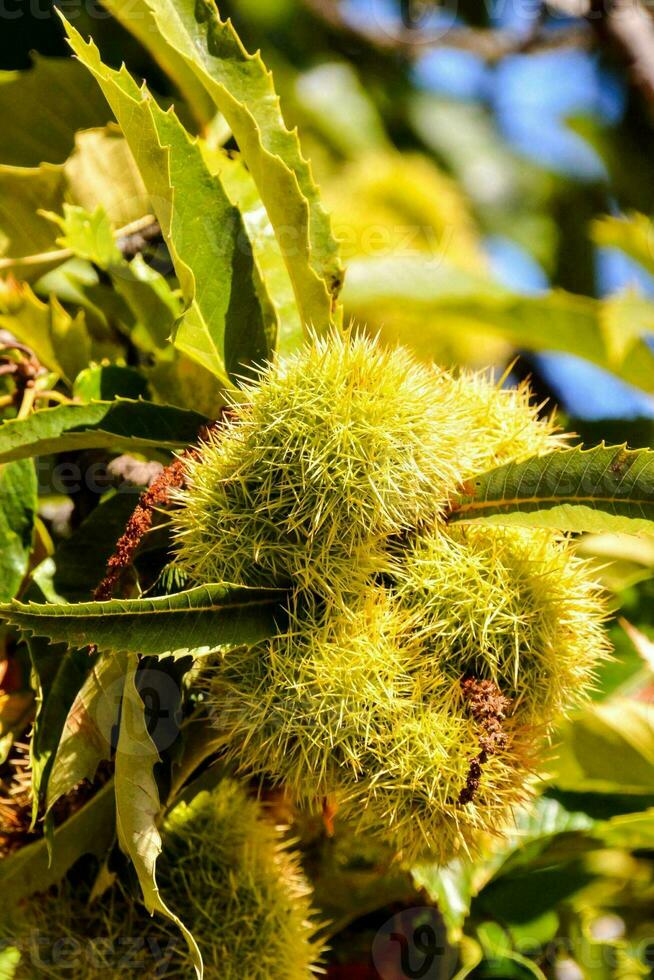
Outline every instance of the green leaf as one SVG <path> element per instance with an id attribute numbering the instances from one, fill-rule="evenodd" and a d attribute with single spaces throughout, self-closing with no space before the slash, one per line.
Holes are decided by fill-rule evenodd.
<path id="1" fill-rule="evenodd" d="M 271 338 L 271 347 L 281 354 L 289 353 L 303 344 L 305 337 L 304 328 L 296 302 L 291 281 L 272 226 L 253 179 L 241 159 L 228 155 L 222 150 L 211 151 L 202 143 L 203 154 L 212 173 L 218 174 L 232 203 L 240 209 L 252 247 L 253 255 L 268 297 L 276 313 L 277 335 Z"/>
<path id="2" fill-rule="evenodd" d="M 512 947 L 511 937 L 499 923 L 492 921 L 487 921 L 478 926 L 476 935 L 481 945 L 485 957 L 492 966 L 493 972 L 504 980 L 525 980 L 529 976 L 537 980 L 547 980 L 546 976 L 536 963 L 516 951 Z"/>
<path id="3" fill-rule="evenodd" d="M 608 364 L 620 371 L 620 366 L 628 362 L 633 349 L 642 350 L 642 338 L 651 333 L 654 326 L 654 305 L 650 299 L 644 297 L 635 288 L 627 288 L 619 292 L 611 295 L 601 301 L 598 308 L 599 322 L 604 340 Z"/>
<path id="4" fill-rule="evenodd" d="M 168 345 L 174 324 L 182 312 L 179 300 L 162 275 L 148 266 L 140 255 L 129 262 L 124 259 L 116 243 L 111 223 L 102 205 L 98 205 L 92 213 L 76 205 L 64 204 L 63 215 L 49 214 L 50 219 L 58 225 L 63 233 L 56 243 L 71 252 L 74 256 L 89 261 L 108 274 L 118 295 L 122 297 L 134 315 L 135 321 L 129 332 L 133 343 L 150 354 Z"/>
<path id="5" fill-rule="evenodd" d="M 21 955 L 19 949 L 14 947 L 5 947 L 0 952 L 0 980 L 14 980 L 21 959 Z"/>
<path id="6" fill-rule="evenodd" d="M 156 270 L 150 267 L 140 254 L 128 263 L 124 261 L 111 266 L 108 271 L 117 294 L 122 296 L 135 317 L 135 322 L 130 332 L 130 338 L 135 345 L 147 353 L 156 353 L 170 350 L 172 336 L 175 324 L 182 313 L 182 304 L 177 291 L 173 291 L 167 280 Z"/>
<path id="7" fill-rule="evenodd" d="M 196 441 L 202 426 L 207 424 L 207 419 L 194 412 L 142 401 L 117 399 L 110 402 L 93 402 L 86 405 L 63 405 L 39 411 L 24 419 L 9 420 L 0 426 L 0 462 L 72 450 L 105 448 L 153 454 L 185 448 Z"/>
<path id="8" fill-rule="evenodd" d="M 616 445 L 626 441 L 630 449 L 649 448 L 654 448 L 654 419 L 650 417 L 591 419 L 584 419 L 577 416 L 566 416 L 565 421 L 565 426 L 568 431 L 576 433 L 579 438 L 579 442 L 589 449 L 603 441 L 609 445 Z"/>
<path id="9" fill-rule="evenodd" d="M 0 615 L 15 626 L 35 636 L 44 636 L 55 642 L 65 641 L 76 646 L 95 644 L 102 650 L 132 652 L 159 657 L 227 646 L 258 643 L 274 634 L 281 615 L 280 605 L 286 593 L 276 589 L 261 589 L 224 585 L 206 585 L 168 596 L 75 604 L 23 604 L 15 601 L 0 606 Z"/>
<path id="10" fill-rule="evenodd" d="M 118 398 L 126 398 L 134 400 L 147 399 L 149 387 L 147 381 L 140 372 L 133 368 L 114 365 L 97 365 L 86 368 L 76 376 L 73 388 L 73 396 L 77 399 L 87 403 L 95 401 L 109 401 Z"/>
<path id="11" fill-rule="evenodd" d="M 475 867 L 472 861 L 461 859 L 456 859 L 450 863 L 443 866 L 428 862 L 419 863 L 411 868 L 411 874 L 416 886 L 425 891 L 431 900 L 436 903 L 452 941 L 457 942 L 462 934 L 462 927 L 469 914 L 472 899 L 486 881 L 484 877 L 480 883 L 476 881 Z"/>
<path id="12" fill-rule="evenodd" d="M 89 853 L 100 859 L 104 857 L 113 840 L 115 829 L 114 785 L 110 782 L 54 831 L 52 862 L 48 850 L 48 844 L 45 838 L 21 848 L 0 862 L 0 888 L 5 895 L 11 895 L 11 902 L 17 902 L 36 892 L 44 892 L 61 880 L 80 857 Z"/>
<path id="13" fill-rule="evenodd" d="M 53 212 L 45 212 L 44 216 L 58 226 L 61 232 L 57 240 L 59 246 L 69 250 L 79 257 L 92 262 L 105 270 L 114 262 L 120 262 L 121 254 L 115 242 L 111 224 L 105 210 L 99 204 L 92 213 L 77 205 L 63 204 L 63 217 Z"/>
<path id="14" fill-rule="evenodd" d="M 207 418 L 217 419 L 226 404 L 224 390 L 216 376 L 180 351 L 169 345 L 168 350 L 157 357 L 156 362 L 151 368 L 145 368 L 144 373 L 154 394 L 155 400 L 202 412 Z"/>
<path id="15" fill-rule="evenodd" d="M 45 799 L 49 777 L 68 714 L 97 657 L 91 655 L 88 649 L 69 651 L 65 645 L 51 645 L 40 639 L 32 638 L 28 643 L 37 689 L 37 707 L 32 738 L 30 742 L 30 757 L 32 773 L 33 821 L 37 817 L 40 805 Z M 69 788 L 73 788 L 80 780 L 76 779 Z"/>
<path id="16" fill-rule="evenodd" d="M 178 757 L 173 762 L 171 773 L 171 781 L 167 801 L 168 808 L 175 804 L 179 794 L 185 786 L 192 778 L 197 769 L 224 746 L 224 734 L 215 723 L 215 719 L 200 716 L 190 718 L 184 723 L 180 735 L 181 746 Z"/>
<path id="17" fill-rule="evenodd" d="M 482 522 L 488 524 L 554 528 L 561 531 L 652 533 L 654 529 L 654 451 L 601 446 L 586 450 L 579 448 L 558 451 L 518 463 L 510 462 L 469 481 L 464 488 L 466 492 L 450 503 L 449 522 Z"/>
<path id="18" fill-rule="evenodd" d="M 145 706 L 136 685 L 137 656 L 133 655 L 126 678 L 115 764 L 116 825 L 120 847 L 133 863 L 140 883 L 146 908 L 152 913 L 160 912 L 178 926 L 188 944 L 198 976 L 201 980 L 203 973 L 202 957 L 194 939 L 178 917 L 168 908 L 159 891 L 156 881 L 156 863 L 162 848 L 162 840 L 157 826 L 161 808 L 158 788 L 154 775 L 154 767 L 161 761 L 157 749 L 148 732 L 145 715 Z"/>
<path id="19" fill-rule="evenodd" d="M 159 272 L 149 266 L 141 254 L 119 269 L 115 279 L 105 276 L 89 262 L 72 256 L 58 267 L 44 274 L 35 282 L 35 290 L 41 295 L 46 295 L 62 303 L 79 307 L 84 311 L 89 329 L 93 327 L 93 335 L 91 360 L 97 363 L 124 361 L 127 353 L 124 346 L 116 335 L 116 330 L 127 336 L 133 345 L 148 355 L 155 354 L 158 361 L 162 356 L 172 358 L 176 352 L 170 341 L 173 322 L 181 312 L 181 299 L 177 292 Z M 174 400 L 164 399 L 172 404 L 179 404 Z M 143 359 L 147 365 L 151 357 Z"/>
<path id="20" fill-rule="evenodd" d="M 31 459 L 0 465 L 0 600 L 7 601 L 15 596 L 27 571 L 33 544 L 33 536 L 37 505 L 37 482 L 34 464 Z"/>
<path id="21" fill-rule="evenodd" d="M 552 769 L 552 781 L 559 788 L 579 793 L 651 794 L 654 783 L 654 722 L 650 705 L 622 698 L 614 698 L 602 704 L 593 704 L 577 715 L 563 727 L 556 761 Z"/>
<path id="22" fill-rule="evenodd" d="M 598 846 L 594 838 L 596 824 L 592 817 L 583 812 L 569 809 L 553 798 L 541 796 L 535 802 L 524 807 L 517 813 L 515 832 L 495 848 L 493 879 L 508 876 L 521 869 L 532 869 L 575 859 L 581 854 Z"/>
<path id="23" fill-rule="evenodd" d="M 34 812 L 46 796 L 50 771 L 59 748 L 55 798 L 65 793 L 84 778 L 92 779 L 100 761 L 110 755 L 111 727 L 117 716 L 118 704 L 115 700 L 115 717 L 109 704 L 109 713 L 101 714 L 97 692 L 117 684 L 122 691 L 120 674 L 99 686 L 99 681 L 107 667 L 114 671 L 121 660 L 102 661 L 96 669 L 97 655 L 92 655 L 88 649 L 69 650 L 67 644 L 51 644 L 43 638 L 31 638 L 28 643 L 37 694 L 37 711 L 30 745 Z M 96 507 L 78 529 L 58 546 L 53 557 L 45 560 L 53 569 L 51 583 L 54 594 L 70 602 L 87 600 L 94 585 L 101 580 L 108 559 L 136 503 L 136 492 L 115 494 Z M 42 601 L 41 590 L 32 582 L 26 593 L 26 599 Z M 34 579 L 39 580 L 40 565 L 34 572 Z"/>
<path id="24" fill-rule="evenodd" d="M 437 902 L 452 941 L 459 940 L 473 900 L 490 882 L 516 868 L 534 864 L 544 855 L 543 861 L 550 862 L 563 856 L 576 856 L 579 852 L 579 843 L 584 833 L 594 826 L 593 820 L 583 813 L 571 813 L 555 800 L 540 796 L 534 803 L 518 811 L 515 816 L 515 832 L 490 843 L 484 853 L 474 859 L 459 858 L 442 867 L 431 862 L 423 862 L 411 867 L 412 876 L 417 886 L 425 889 L 430 898 Z"/>
<path id="25" fill-rule="evenodd" d="M 607 847 L 634 850 L 654 850 L 654 809 L 650 808 L 642 812 L 620 815 L 612 818 L 600 826 L 600 833 L 603 841 Z"/>
<path id="26" fill-rule="evenodd" d="M 64 165 L 43 164 L 37 168 L 0 167 L 0 274 L 10 273 L 32 281 L 70 258 L 71 251 L 56 246 L 56 227 L 40 212 L 57 213 L 61 211 L 65 201 L 92 213 L 99 205 L 105 210 L 114 232 L 121 232 L 137 223 L 151 224 L 154 220 L 150 201 L 127 143 L 114 126 L 76 133 L 74 152 Z"/>
<path id="27" fill-rule="evenodd" d="M 212 0 L 146 0 L 157 28 L 172 50 L 181 55 L 210 95 L 232 131 L 266 209 L 285 259 L 303 322 L 318 331 L 324 330 L 335 316 L 337 298 L 343 275 L 329 219 L 322 205 L 309 165 L 302 154 L 297 134 L 286 129 L 270 73 L 258 54 L 252 56 L 247 53 L 230 22 L 222 22 Z"/>
<path id="28" fill-rule="evenodd" d="M 103 125 L 110 119 L 110 111 L 101 93 L 87 85 L 81 66 L 69 59 L 44 57 L 35 54 L 33 66 L 25 71 L 0 71 L 0 117 L 2 124 L 0 131 L 0 163 L 23 167 L 38 167 L 42 162 L 61 163 L 67 158 L 73 148 L 75 132 Z"/>
<path id="29" fill-rule="evenodd" d="M 175 84 L 197 122 L 202 126 L 210 122 L 215 114 L 215 106 L 206 91 L 184 59 L 176 50 L 168 45 L 158 29 L 154 18 L 147 4 L 141 0 L 106 0 L 105 7 L 125 28 L 133 34 Z"/>
<path id="30" fill-rule="evenodd" d="M 243 372 L 245 366 L 262 361 L 269 353 L 267 331 L 273 312 L 267 303 L 263 303 L 250 247 L 239 211 L 231 204 L 218 178 L 210 174 L 197 142 L 192 140 L 173 112 L 163 112 L 144 86 L 140 90 L 124 67 L 119 73 L 103 65 L 97 47 L 90 41 L 87 45 L 71 25 L 66 24 L 70 45 L 99 83 L 121 126 L 151 198 L 188 307 L 176 330 L 175 345 L 227 383 L 228 375 Z"/>
<path id="31" fill-rule="evenodd" d="M 516 295 L 481 276 L 462 271 L 436 257 L 355 258 L 349 265 L 343 295 L 346 312 L 365 322 L 385 322 L 385 336 L 411 345 L 411 336 L 406 330 L 407 318 L 412 331 L 419 330 L 420 349 L 427 351 L 430 333 L 436 342 L 443 333 L 468 330 L 483 331 L 529 350 L 553 350 L 574 354 L 616 374 L 625 381 L 650 392 L 654 391 L 654 354 L 645 342 L 630 335 L 626 344 L 617 335 L 633 310 L 633 296 L 626 294 L 603 301 L 558 290 L 539 296 Z M 638 316 L 642 330 L 654 328 L 654 304 L 638 297 Z M 393 321 L 397 317 L 400 332 L 394 334 Z"/>

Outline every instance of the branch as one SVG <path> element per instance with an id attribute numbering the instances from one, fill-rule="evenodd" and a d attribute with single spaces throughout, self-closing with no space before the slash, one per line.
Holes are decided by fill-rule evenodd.
<path id="1" fill-rule="evenodd" d="M 534 31 L 526 36 L 498 29 L 480 29 L 468 27 L 458 27 L 445 31 L 437 37 L 426 36 L 417 28 L 413 29 L 399 25 L 393 28 L 392 32 L 366 25 L 355 25 L 349 22 L 341 11 L 338 0 L 304 0 L 305 6 L 326 24 L 340 34 L 360 42 L 382 53 L 398 54 L 409 60 L 417 59 L 427 51 L 443 48 L 456 48 L 476 54 L 487 62 L 497 62 L 508 55 L 573 47 L 589 47 L 592 43 L 592 31 L 584 24 L 554 31 L 544 30 L 542 19 L 537 20 Z"/>
<path id="2" fill-rule="evenodd" d="M 509 55 L 568 48 L 589 48 L 598 45 L 615 49 L 628 67 L 633 84 L 638 87 L 648 102 L 654 107 L 654 16 L 640 0 L 548 0 L 544 5 L 568 16 L 579 17 L 581 22 L 568 28 L 546 30 L 544 15 L 536 19 L 533 31 L 526 36 L 498 29 L 480 29 L 468 27 L 455 27 L 431 38 L 419 29 L 398 24 L 388 31 L 370 24 L 356 25 L 348 21 L 341 9 L 339 0 L 304 0 L 304 5 L 334 31 L 381 53 L 397 54 L 408 60 L 418 59 L 427 51 L 442 48 L 455 48 L 473 53 L 491 64 Z"/>
<path id="3" fill-rule="evenodd" d="M 645 8 L 638 0 L 590 0 L 589 8 L 586 19 L 595 32 L 600 42 L 616 49 L 629 68 L 633 83 L 638 87 L 647 101 L 654 107 L 654 21 Z"/>

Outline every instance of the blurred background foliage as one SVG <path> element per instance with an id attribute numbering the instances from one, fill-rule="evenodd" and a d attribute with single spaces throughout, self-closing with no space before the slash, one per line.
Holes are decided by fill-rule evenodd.
<path id="1" fill-rule="evenodd" d="M 288 123 L 296 125 L 339 236 L 347 270 L 343 295 L 347 315 L 445 365 L 488 366 L 512 383 L 529 376 L 543 412 L 558 406 L 564 421 L 584 441 L 654 446 L 654 225 L 654 16 L 638 4 L 567 2 L 398 2 L 386 0 L 222 0 L 221 14 L 230 16 L 249 50 L 260 48 L 275 77 Z M 438 904 L 445 954 L 421 976 L 529 977 L 601 980 L 654 976 L 654 538 L 598 534 L 580 539 L 579 550 L 595 563 L 611 595 L 615 660 L 604 667 L 592 704 L 564 725 L 552 751 L 550 773 L 536 808 L 518 817 L 510 843 L 489 842 L 485 860 L 438 869 L 424 864 L 407 875 L 383 874 L 385 856 L 335 840 L 306 848 L 323 907 L 335 923 L 329 976 L 395 980 L 394 967 L 370 960 L 375 935 L 386 921 L 430 902 Z M 174 278 L 157 229 L 142 223 L 149 205 L 137 171 L 103 98 L 83 69 L 69 59 L 62 29 L 47 0 L 4 2 L 0 16 L 0 325 L 28 346 L 48 372 L 38 388 L 47 402 L 59 377 L 77 398 L 145 395 L 215 415 L 222 400 L 216 379 L 165 343 L 180 308 Z M 200 136 L 207 161 L 230 137 L 170 65 L 159 64 L 147 36 L 126 28 L 101 5 L 66 2 L 61 7 L 82 35 L 92 34 L 110 65 L 126 64 Z M 6 740 L 19 727 L 30 698 L 4 678 L 1 722 Z M 54 497 L 40 500 L 43 540 L 71 532 Z M 102 251 L 104 220 L 121 243 L 121 255 Z M 95 220 L 87 241 L 74 220 L 81 209 Z M 4 412 L 13 415 L 12 380 L 2 377 Z"/>

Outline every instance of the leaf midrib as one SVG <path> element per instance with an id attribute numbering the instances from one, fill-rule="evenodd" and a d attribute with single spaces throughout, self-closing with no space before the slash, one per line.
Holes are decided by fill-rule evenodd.
<path id="1" fill-rule="evenodd" d="M 124 610 L 108 609 L 84 612 L 83 619 L 95 619 L 108 616 L 112 617 L 172 614 L 178 616 L 185 614 L 200 614 L 211 612 L 231 611 L 266 605 L 275 605 L 279 603 L 284 594 L 281 590 L 278 598 L 264 598 L 247 602 L 226 604 L 211 604 L 194 607 L 162 608 L 135 610 Z M 15 613 L 56 619 L 77 618 L 76 614 L 70 614 L 62 613 L 57 605 L 58 612 L 52 611 L 47 611 L 47 604 L 32 603 L 28 604 L 12 603 L 6 611 Z M 87 604 L 71 604 L 70 609 L 79 609 Z"/>
<path id="2" fill-rule="evenodd" d="M 507 498 L 495 500 L 490 499 L 485 501 L 473 501 L 468 504 L 454 505 L 451 509 L 452 515 L 459 515 L 468 511 L 490 509 L 504 507 L 519 506 L 531 503 L 542 504 L 547 503 L 560 504 L 573 503 L 571 504 L 587 503 L 598 505 L 606 503 L 621 503 L 636 506 L 652 506 L 654 502 L 650 499 L 646 499 L 592 495 L 588 496 L 539 496 L 535 495 L 527 498 Z"/>

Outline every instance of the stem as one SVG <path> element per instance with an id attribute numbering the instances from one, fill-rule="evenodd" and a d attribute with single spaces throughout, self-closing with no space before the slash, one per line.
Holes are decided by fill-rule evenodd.
<path id="1" fill-rule="evenodd" d="M 33 387 L 27 387 L 25 390 L 19 411 L 17 417 L 19 419 L 23 419 L 27 417 L 33 409 L 37 394 L 37 390 Z"/>
<path id="2" fill-rule="evenodd" d="M 70 398 L 64 394 L 53 390 L 37 390 L 35 394 L 35 399 L 40 399 L 57 402 L 59 404 L 74 404 L 76 400 Z"/>

